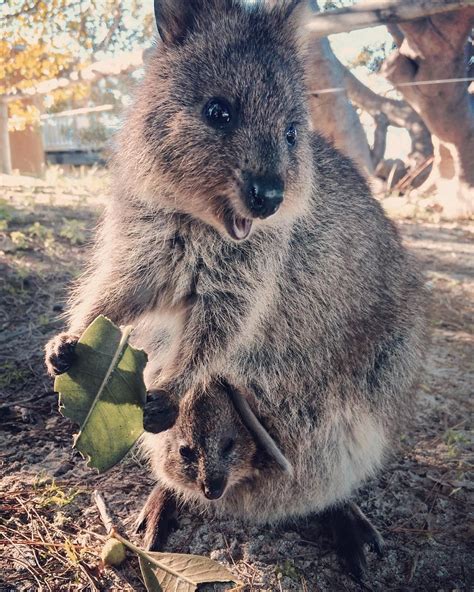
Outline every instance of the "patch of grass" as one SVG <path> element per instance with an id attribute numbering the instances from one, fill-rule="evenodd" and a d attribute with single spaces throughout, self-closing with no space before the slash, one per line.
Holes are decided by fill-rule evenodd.
<path id="1" fill-rule="evenodd" d="M 470 444 L 471 440 L 466 434 L 465 431 L 462 431 L 450 428 L 445 432 L 443 436 L 443 440 L 448 448 L 448 454 L 450 457 L 454 457 L 458 455 L 466 445 Z"/>
<path id="2" fill-rule="evenodd" d="M 85 222 L 79 220 L 63 218 L 63 223 L 58 234 L 63 238 L 67 239 L 72 245 L 76 245 L 83 244 L 86 239 L 86 231 L 85 233 L 86 226 Z"/>
<path id="3" fill-rule="evenodd" d="M 39 240 L 44 241 L 49 238 L 53 237 L 53 233 L 52 230 L 46 227 L 39 222 L 35 222 L 35 223 L 28 227 L 27 231 L 30 236 Z"/>
<path id="4" fill-rule="evenodd" d="M 5 388 L 13 385 L 20 384 L 26 382 L 31 373 L 29 369 L 22 368 L 17 366 L 14 362 L 4 362 L 0 367 L 0 388 Z"/>
<path id="5" fill-rule="evenodd" d="M 13 209 L 11 205 L 7 202 L 7 200 L 0 198 L 0 220 L 6 221 L 7 223 L 12 219 L 13 215 L 12 211 Z"/>
<path id="6" fill-rule="evenodd" d="M 67 489 L 62 489 L 53 478 L 43 476 L 39 476 L 37 481 L 33 486 L 35 491 L 38 495 L 36 502 L 40 507 L 44 508 L 53 505 L 57 507 L 62 508 L 72 503 L 74 500 L 82 491 L 71 488 Z"/>
<path id="7" fill-rule="evenodd" d="M 282 564 L 278 564 L 275 569 L 275 574 L 278 580 L 283 577 L 287 577 L 295 581 L 300 582 L 300 576 L 297 569 L 292 561 L 288 560 L 284 560 L 286 561 Z"/>
<path id="8" fill-rule="evenodd" d="M 29 242 L 27 237 L 23 232 L 19 231 L 14 231 L 10 233 L 10 238 L 13 243 L 16 247 L 17 249 L 24 250 L 29 248 Z"/>

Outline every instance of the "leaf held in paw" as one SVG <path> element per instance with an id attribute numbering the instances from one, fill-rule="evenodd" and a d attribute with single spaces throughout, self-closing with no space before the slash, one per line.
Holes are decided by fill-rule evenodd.
<path id="1" fill-rule="evenodd" d="M 140 557 L 140 567 L 148 592 L 169 592 L 179 590 L 179 592 L 195 592 L 200 583 L 223 582 L 237 582 L 232 573 L 224 567 L 209 558 L 195 555 L 171 553 L 146 552 L 147 560 L 143 553 Z M 158 562 L 164 569 L 158 566 Z"/>
<path id="2" fill-rule="evenodd" d="M 143 379 L 143 371 L 148 358 L 145 353 L 130 346 L 128 341 L 132 328 L 128 327 L 121 330 L 104 316 L 99 316 L 89 326 L 79 340 L 75 348 L 75 362 L 67 372 L 56 377 L 53 389 L 60 394 L 59 404 L 62 414 L 81 426 L 73 445 L 88 459 L 88 465 L 103 472 L 115 465 L 127 454 L 143 431 L 143 408 L 146 398 L 146 391 Z"/>

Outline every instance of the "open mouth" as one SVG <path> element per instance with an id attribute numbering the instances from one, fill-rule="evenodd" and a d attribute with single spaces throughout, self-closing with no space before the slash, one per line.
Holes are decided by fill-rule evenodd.
<path id="1" fill-rule="evenodd" d="M 235 240 L 240 241 L 246 239 L 250 233 L 252 226 L 253 222 L 251 219 L 242 217 L 236 214 L 230 209 L 226 211 L 224 218 L 224 223 L 227 231 L 231 237 Z"/>

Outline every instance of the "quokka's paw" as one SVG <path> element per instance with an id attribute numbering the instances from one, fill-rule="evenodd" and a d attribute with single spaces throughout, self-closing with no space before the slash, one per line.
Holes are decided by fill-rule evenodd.
<path id="1" fill-rule="evenodd" d="M 45 361 L 47 368 L 49 374 L 54 377 L 67 371 L 71 366 L 73 362 L 75 353 L 75 347 L 79 337 L 65 333 L 61 333 L 53 338 L 46 344 L 45 351 Z"/>
<path id="2" fill-rule="evenodd" d="M 367 561 L 364 548 L 365 544 L 380 557 L 383 557 L 384 543 L 382 538 L 377 530 L 356 504 L 349 503 L 344 506 L 331 512 L 331 524 L 335 540 L 337 553 L 345 565 L 349 573 L 358 581 L 362 581 L 366 575 L 367 569 Z"/>
<path id="3" fill-rule="evenodd" d="M 147 392 L 147 399 L 144 408 L 143 426 L 145 431 L 156 434 L 169 429 L 174 425 L 178 416 L 179 410 L 178 402 L 173 395 L 169 395 L 165 390 L 152 390 Z"/>

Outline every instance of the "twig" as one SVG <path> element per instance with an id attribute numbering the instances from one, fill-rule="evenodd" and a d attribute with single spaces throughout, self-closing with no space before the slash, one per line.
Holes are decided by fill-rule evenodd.
<path id="1" fill-rule="evenodd" d="M 414 577 L 417 566 L 420 553 L 418 552 L 417 552 L 414 557 L 412 563 L 407 581 L 406 583 L 409 584 L 411 583 Z"/>
<path id="2" fill-rule="evenodd" d="M 79 567 L 89 582 L 93 590 L 97 592 L 100 592 L 101 588 L 98 585 L 98 583 L 96 579 L 90 572 L 88 565 L 81 561 L 79 561 L 78 564 Z"/>
<path id="3" fill-rule="evenodd" d="M 114 527 L 114 523 L 110 513 L 107 508 L 105 501 L 102 495 L 96 490 L 93 493 L 93 498 L 95 502 L 99 512 L 100 517 L 103 523 L 107 533 L 110 534 Z"/>

